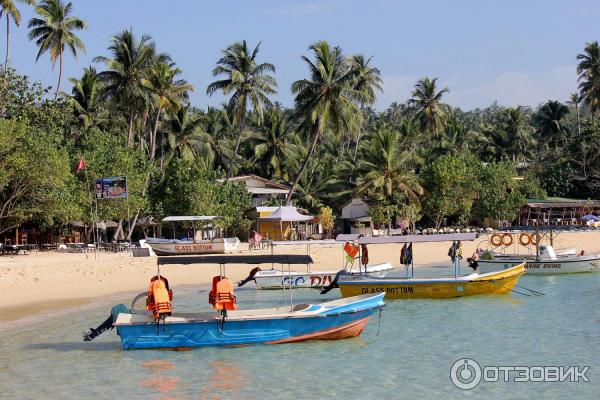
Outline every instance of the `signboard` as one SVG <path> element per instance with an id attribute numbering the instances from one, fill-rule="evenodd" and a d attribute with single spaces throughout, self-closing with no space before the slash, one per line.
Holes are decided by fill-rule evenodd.
<path id="1" fill-rule="evenodd" d="M 95 195 L 97 199 L 121 199 L 128 198 L 126 177 L 108 177 L 104 178 L 99 178 L 95 180 Z"/>

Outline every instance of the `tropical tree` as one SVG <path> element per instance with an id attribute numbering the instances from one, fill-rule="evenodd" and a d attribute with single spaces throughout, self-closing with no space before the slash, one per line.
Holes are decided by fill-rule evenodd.
<path id="1" fill-rule="evenodd" d="M 376 91 L 380 91 L 383 92 L 382 85 L 383 82 L 381 78 L 379 69 L 371 66 L 370 64 L 372 57 L 367 59 L 362 55 L 354 55 L 350 60 L 351 65 L 356 71 L 357 75 L 354 84 L 354 89 L 364 94 L 365 99 L 360 104 L 361 111 L 363 111 L 366 105 L 372 105 L 376 99 Z M 356 142 L 353 160 L 356 161 L 361 136 L 362 122 L 357 129 Z"/>
<path id="2" fill-rule="evenodd" d="M 55 97 L 59 94 L 62 75 L 63 57 L 65 46 L 71 50 L 73 56 L 77 57 L 77 50 L 85 51 L 85 45 L 77 35 L 73 32 L 87 28 L 86 23 L 77 17 L 69 15 L 72 13 L 72 2 L 65 3 L 61 0 L 43 0 L 35 9 L 40 18 L 32 18 L 27 25 L 30 29 L 29 36 L 29 40 L 35 40 L 39 50 L 36 58 L 36 62 L 45 52 L 49 52 L 53 69 L 58 58 L 59 62 L 59 74 Z"/>
<path id="3" fill-rule="evenodd" d="M 585 103 L 589 106 L 591 111 L 600 114 L 600 47 L 597 40 L 596 42 L 587 43 L 583 53 L 577 55 L 577 60 L 580 60 L 577 69 L 580 93 L 584 99 Z"/>
<path id="4" fill-rule="evenodd" d="M 296 111 L 304 121 L 304 128 L 308 131 L 311 142 L 309 150 L 303 163 L 291 187 L 286 199 L 286 205 L 290 204 L 292 196 L 309 162 L 324 131 L 329 127 L 334 131 L 349 131 L 353 125 L 353 120 L 359 112 L 357 102 L 367 102 L 368 98 L 363 91 L 358 91 L 353 87 L 359 72 L 347 62 L 340 47 L 336 46 L 332 48 L 326 41 L 319 41 L 308 48 L 314 53 L 315 61 L 310 60 L 305 56 L 301 56 L 309 68 L 310 79 L 304 79 L 296 81 L 291 85 L 292 93 L 296 95 L 295 100 Z"/>
<path id="5" fill-rule="evenodd" d="M 569 134 L 569 130 L 566 124 L 565 118 L 569 113 L 568 107 L 557 101 L 547 101 L 538 111 L 535 117 L 535 121 L 537 126 L 541 141 L 544 142 L 552 143 L 556 146 L 560 143 L 565 144 Z"/>
<path id="6" fill-rule="evenodd" d="M 149 142 L 150 144 L 150 152 L 149 156 L 150 160 L 155 160 L 158 127 L 164 111 L 176 112 L 182 107 L 182 103 L 188 99 L 188 92 L 193 90 L 193 86 L 183 79 L 175 79 L 181 72 L 180 68 L 175 68 L 164 62 L 160 62 L 151 67 L 147 78 L 142 78 L 141 82 L 143 86 L 152 95 L 156 114 Z"/>
<path id="7" fill-rule="evenodd" d="M 0 0 L 0 19 L 4 13 L 6 21 L 6 51 L 4 67 L 5 73 L 6 73 L 9 63 L 10 32 L 10 19 L 12 18 L 16 26 L 20 26 L 21 18 L 20 12 L 16 6 L 15 2 L 18 2 L 30 5 L 35 5 L 35 0 Z"/>
<path id="8" fill-rule="evenodd" d="M 414 108 L 415 117 L 418 122 L 420 127 L 423 132 L 427 131 L 433 133 L 436 137 L 442 130 L 447 116 L 446 111 L 446 107 L 441 101 L 444 94 L 450 92 L 447 87 L 438 91 L 436 84 L 438 78 L 431 79 L 426 77 L 417 82 L 412 93 L 412 98 L 408 100 L 408 105 Z"/>
<path id="9" fill-rule="evenodd" d="M 226 168 L 229 164 L 233 156 L 232 148 L 234 140 L 232 139 L 236 129 L 230 116 L 225 108 L 218 109 L 209 107 L 206 113 L 201 116 L 202 126 L 202 130 L 199 134 L 199 138 L 200 142 L 198 151 L 205 161 L 206 166 L 210 168 Z"/>
<path id="10" fill-rule="evenodd" d="M 398 130 L 383 128 L 373 133 L 369 138 L 370 145 L 364 155 L 364 159 L 359 161 L 356 172 L 356 194 L 360 196 L 367 196 L 378 201 L 389 202 L 393 201 L 395 193 L 400 193 L 412 203 L 420 204 L 420 197 L 424 192 L 420 182 L 414 170 L 417 161 L 415 149 L 416 144 L 408 142 L 410 138 L 402 137 Z"/>
<path id="11" fill-rule="evenodd" d="M 103 83 L 103 97 L 114 100 L 115 105 L 127 115 L 128 123 L 127 142 L 128 146 L 132 146 L 134 141 L 134 121 L 148 107 L 148 101 L 142 81 L 157 58 L 159 62 L 170 62 L 169 56 L 162 54 L 156 55 L 155 45 L 150 36 L 144 34 L 138 41 L 131 29 L 124 31 L 111 38 L 111 44 L 108 49 L 111 54 L 111 58 L 102 56 L 94 58 L 94 62 L 102 62 L 106 64 L 107 70 L 100 72 L 99 77 Z"/>
<path id="12" fill-rule="evenodd" d="M 278 108 L 274 108 L 266 113 L 264 124 L 253 137 L 255 162 L 263 169 L 264 174 L 270 178 L 274 177 L 281 178 L 285 180 L 289 180 L 287 165 L 298 154 L 300 146 L 295 143 L 295 131 L 291 129 L 284 112 Z"/>
<path id="13" fill-rule="evenodd" d="M 245 127 L 247 111 L 249 106 L 256 115 L 257 122 L 262 123 L 262 118 L 265 107 L 270 107 L 271 103 L 267 95 L 276 93 L 277 84 L 275 78 L 267 73 L 275 73 L 275 66 L 270 63 L 257 63 L 256 59 L 261 42 L 250 52 L 245 39 L 241 42 L 236 42 L 224 50 L 221 58 L 217 61 L 217 65 L 213 70 L 213 76 L 225 75 L 225 78 L 212 82 L 207 88 L 206 92 L 209 96 L 220 90 L 226 96 L 231 94 L 228 103 L 228 109 L 235 117 L 235 122 L 238 126 L 238 133 L 231 161 L 228 168 L 227 177 L 231 177 L 238 153 L 240 144 Z"/>
<path id="14" fill-rule="evenodd" d="M 189 105 L 179 108 L 170 121 L 168 132 L 169 153 L 167 159 L 169 160 L 175 155 L 184 160 L 192 160 L 197 157 L 199 147 L 201 143 L 201 137 L 202 121 L 200 117 L 191 113 Z"/>
<path id="15" fill-rule="evenodd" d="M 524 107 L 519 106 L 506 109 L 502 121 L 502 127 L 506 134 L 506 141 L 504 144 L 506 151 L 511 157 L 513 162 L 519 160 L 524 161 L 531 152 L 534 144 L 534 140 L 530 123 L 530 119 Z"/>
<path id="16" fill-rule="evenodd" d="M 568 104 L 574 106 L 576 114 L 577 133 L 579 137 L 581 134 L 580 111 L 581 111 L 580 106 L 584 99 L 582 95 L 580 93 L 576 92 L 570 94 Z"/>
<path id="17" fill-rule="evenodd" d="M 101 85 L 95 68 L 90 66 L 85 68 L 81 79 L 71 78 L 69 80 L 73 86 L 70 95 L 63 94 L 73 106 L 75 114 L 85 128 L 96 125 L 105 120 L 105 109 L 100 97 Z"/>

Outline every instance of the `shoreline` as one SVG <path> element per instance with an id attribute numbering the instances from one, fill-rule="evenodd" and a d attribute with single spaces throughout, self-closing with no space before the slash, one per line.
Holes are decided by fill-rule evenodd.
<path id="1" fill-rule="evenodd" d="M 0 291 L 2 295 L 0 311 L 0 330 L 24 323 L 35 323 L 45 318 L 66 312 L 86 309 L 118 297 L 133 296 L 147 290 L 147 283 L 156 271 L 156 258 L 135 258 L 125 254 L 103 253 L 98 254 L 48 253 L 34 253 L 29 255 L 0 257 Z M 218 273 L 218 265 L 208 265 L 198 268 L 173 264 L 161 266 L 161 274 L 167 277 L 173 287 L 196 287 L 209 285 L 214 274 Z M 448 242 L 418 243 L 414 246 L 415 268 L 434 266 L 438 264 L 451 267 L 447 254 Z M 556 237 L 555 248 L 574 247 L 585 250 L 587 254 L 600 253 L 600 232 L 565 232 Z M 311 266 L 311 271 L 342 269 L 342 246 L 338 245 L 312 246 L 310 254 L 314 262 Z M 397 244 L 369 245 L 370 263 L 390 262 L 398 267 L 401 245 Z M 226 274 L 234 281 L 239 281 L 247 276 L 252 266 L 246 265 L 229 265 Z M 306 245 L 294 245 L 275 248 L 275 254 L 306 254 Z M 464 260 L 488 237 L 484 235 L 472 242 L 463 242 Z M 242 243 L 234 254 L 270 254 L 270 250 L 248 252 L 246 243 Z M 297 270 L 304 270 L 304 265 L 291 268 Z"/>

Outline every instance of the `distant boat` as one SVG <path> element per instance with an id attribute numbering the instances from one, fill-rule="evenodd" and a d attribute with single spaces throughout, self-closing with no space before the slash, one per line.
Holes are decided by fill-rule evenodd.
<path id="1" fill-rule="evenodd" d="M 84 336 L 84 341 L 90 341 L 106 330 L 115 326 L 124 349 L 190 348 L 204 346 L 235 346 L 255 344 L 271 344 L 288 343 L 312 340 L 334 340 L 355 337 L 361 334 L 371 316 L 384 306 L 383 294 L 358 296 L 315 304 L 292 304 L 292 291 L 289 291 L 289 305 L 281 307 L 244 310 L 237 310 L 237 301 L 230 283 L 224 276 L 225 264 L 260 264 L 264 263 L 301 264 L 312 262 L 309 256 L 288 255 L 246 256 L 223 256 L 158 257 L 158 265 L 165 264 L 219 264 L 221 273 L 213 279 L 213 289 L 209 296 L 209 301 L 217 311 L 193 313 L 173 312 L 171 304 L 172 295 L 167 280 L 159 275 L 152 278 L 146 304 L 153 304 L 154 313 L 135 309 L 136 300 L 146 297 L 146 292 L 138 295 L 130 308 L 122 304 L 112 308 L 111 314 L 104 323 Z"/>
<path id="2" fill-rule="evenodd" d="M 577 255 L 575 254 L 557 255 L 552 246 L 546 246 L 540 245 L 540 256 L 532 255 L 525 255 L 511 254 L 507 255 L 488 252 L 483 253 L 477 262 L 479 271 L 483 273 L 506 270 L 518 264 L 525 262 L 525 268 L 528 274 L 540 275 L 594 272 L 600 271 L 600 255 Z"/>
<path id="3" fill-rule="evenodd" d="M 367 274 L 361 276 L 353 275 L 340 277 L 337 283 L 340 289 L 341 294 L 345 297 L 363 294 L 384 293 L 386 298 L 391 299 L 434 298 L 449 298 L 487 294 L 505 294 L 511 291 L 525 271 L 525 264 L 521 263 L 511 268 L 486 274 L 473 273 L 466 275 L 460 275 L 460 257 L 454 257 L 454 276 L 439 278 L 413 278 L 412 267 L 409 275 L 409 263 L 406 264 L 407 277 L 394 277 L 387 275 L 383 277 L 374 277 Z M 450 241 L 456 253 L 459 241 L 472 241 L 478 237 L 475 233 L 458 234 L 414 235 L 371 238 L 367 237 L 359 238 L 356 242 L 362 245 L 372 244 L 399 243 L 409 244 L 421 242 L 437 242 Z M 410 253 L 410 268 L 413 264 L 411 248 Z"/>
<path id="4" fill-rule="evenodd" d="M 182 223 L 191 222 L 192 226 L 193 234 L 192 238 L 177 239 L 147 238 L 146 243 L 151 246 L 154 252 L 159 256 L 182 255 L 217 254 L 231 253 L 237 249 L 240 243 L 238 237 L 230 238 L 224 238 L 219 227 L 214 225 L 214 221 L 222 219 L 224 217 L 216 216 L 170 216 L 163 219 L 162 222 Z M 197 230 L 196 224 L 200 221 L 207 223 L 201 230 Z"/>

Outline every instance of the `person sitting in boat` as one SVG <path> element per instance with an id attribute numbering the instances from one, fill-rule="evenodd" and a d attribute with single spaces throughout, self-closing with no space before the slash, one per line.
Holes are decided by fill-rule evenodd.
<path id="1" fill-rule="evenodd" d="M 582 251 L 579 253 L 579 256 L 584 256 L 585 255 L 585 251 L 584 250 L 580 250 Z"/>
<path id="2" fill-rule="evenodd" d="M 478 262 L 479 258 L 482 251 L 483 250 L 478 248 L 473 254 L 470 258 L 467 258 L 468 265 L 473 269 L 473 272 L 479 273 L 478 264 Z"/>

